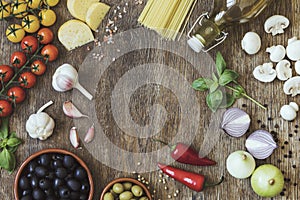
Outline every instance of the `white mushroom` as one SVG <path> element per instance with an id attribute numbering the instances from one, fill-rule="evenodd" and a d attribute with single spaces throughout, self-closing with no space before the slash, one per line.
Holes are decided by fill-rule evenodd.
<path id="1" fill-rule="evenodd" d="M 270 53 L 270 60 L 273 62 L 278 62 L 280 61 L 285 57 L 286 51 L 284 47 L 285 46 L 279 45 L 275 46 L 273 46 L 266 49 L 266 52 Z"/>
<path id="2" fill-rule="evenodd" d="M 251 55 L 255 54 L 260 50 L 261 46 L 261 41 L 260 37 L 257 33 L 253 32 L 247 32 L 244 36 L 241 42 L 242 49 L 248 54 Z"/>
<path id="3" fill-rule="evenodd" d="M 292 77 L 292 69 L 290 67 L 291 65 L 289 61 L 287 60 L 283 60 L 279 62 L 276 66 L 277 78 L 280 80 L 284 81 Z"/>
<path id="4" fill-rule="evenodd" d="M 265 63 L 262 65 L 260 65 L 255 68 L 253 72 L 254 77 L 258 80 L 262 82 L 272 82 L 276 77 L 276 72 L 273 68 L 273 64 L 271 63 Z"/>
<path id="5" fill-rule="evenodd" d="M 295 70 L 298 75 L 300 75 L 300 61 L 299 59 L 296 63 L 295 61 Z"/>
<path id="6" fill-rule="evenodd" d="M 296 61 L 300 60 L 300 40 L 296 40 L 298 39 L 296 37 L 292 37 L 294 38 L 289 39 L 287 49 L 286 47 L 287 56 L 290 60 L 295 61 Z"/>
<path id="7" fill-rule="evenodd" d="M 265 21 L 264 28 L 267 33 L 272 33 L 273 36 L 284 33 L 284 29 L 288 27 L 289 25 L 289 20 L 285 17 L 281 15 L 275 15 L 270 17 Z"/>
<path id="8" fill-rule="evenodd" d="M 280 112 L 281 117 L 285 120 L 290 121 L 294 120 L 296 118 L 298 110 L 299 110 L 299 108 L 297 104 L 298 103 L 292 102 L 288 105 L 285 105 L 281 107 Z"/>
<path id="9" fill-rule="evenodd" d="M 296 76 L 294 77 L 293 77 L 289 79 L 285 82 L 283 87 L 284 93 L 288 95 L 292 95 L 292 97 L 297 96 L 295 95 L 300 94 L 300 76 Z"/>

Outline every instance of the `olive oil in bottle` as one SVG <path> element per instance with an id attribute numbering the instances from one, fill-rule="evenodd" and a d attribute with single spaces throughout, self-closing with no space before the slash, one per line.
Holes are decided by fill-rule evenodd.
<path id="1" fill-rule="evenodd" d="M 198 22 L 201 26 L 194 32 L 188 41 L 189 46 L 196 52 L 204 51 L 208 51 L 222 42 L 226 39 L 227 35 L 223 30 L 227 27 L 236 24 L 245 23 L 259 15 L 263 9 L 274 0 L 214 0 L 214 8 L 210 15 L 206 14 L 202 14 L 198 19 L 194 25 L 189 33 L 189 36 Z"/>

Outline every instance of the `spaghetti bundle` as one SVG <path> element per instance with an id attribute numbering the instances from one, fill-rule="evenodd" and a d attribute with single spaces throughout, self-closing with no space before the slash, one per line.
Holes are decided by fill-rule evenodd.
<path id="1" fill-rule="evenodd" d="M 156 31 L 165 38 L 175 40 L 179 32 L 185 27 L 187 20 L 191 13 L 195 5 L 197 0 L 149 0 L 140 16 L 138 20 L 141 24 L 148 28 L 152 29 Z"/>

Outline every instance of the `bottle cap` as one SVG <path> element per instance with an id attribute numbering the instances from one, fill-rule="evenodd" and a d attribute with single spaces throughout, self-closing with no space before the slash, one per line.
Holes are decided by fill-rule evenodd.
<path id="1" fill-rule="evenodd" d="M 202 49 L 204 46 L 200 41 L 199 39 L 198 39 L 194 36 L 187 41 L 187 42 L 190 47 L 196 52 L 199 53 Z"/>

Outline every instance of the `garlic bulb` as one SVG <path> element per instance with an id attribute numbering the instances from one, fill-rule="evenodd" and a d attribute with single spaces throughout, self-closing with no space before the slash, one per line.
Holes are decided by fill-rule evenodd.
<path id="1" fill-rule="evenodd" d="M 227 134 L 228 134 L 234 137 L 239 137 L 245 134 L 248 129 L 250 125 L 250 118 L 248 114 L 242 110 L 238 108 L 230 108 L 224 113 L 223 118 L 221 125 L 221 128 L 225 130 Z"/>
<path id="2" fill-rule="evenodd" d="M 254 157 L 258 159 L 264 159 L 270 156 L 277 147 L 276 143 L 273 138 L 271 134 L 269 132 L 262 130 L 258 130 L 254 132 L 246 139 L 246 141 L 245 145 L 247 149 L 251 154 Z"/>
<path id="3" fill-rule="evenodd" d="M 72 65 L 68 64 L 64 64 L 57 68 L 52 78 L 52 85 L 55 90 L 59 92 L 63 92 L 73 89 L 71 88 L 76 88 L 90 100 L 92 100 L 93 96 L 85 89 L 81 86 L 78 80 L 78 73 L 74 67 Z"/>

